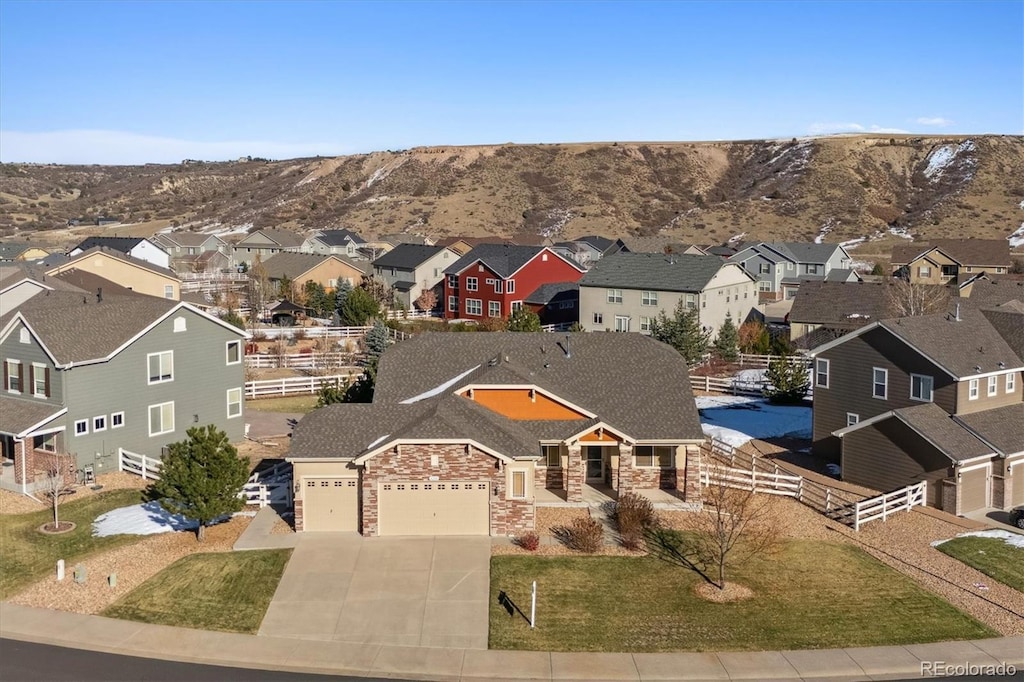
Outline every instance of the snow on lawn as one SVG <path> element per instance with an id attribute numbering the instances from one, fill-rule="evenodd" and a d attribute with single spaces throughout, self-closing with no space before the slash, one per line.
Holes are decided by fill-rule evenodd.
<path id="1" fill-rule="evenodd" d="M 167 512 L 156 500 L 148 503 L 115 509 L 100 516 L 93 522 L 93 535 L 99 537 L 122 534 L 139 535 L 146 535 L 185 530 L 193 530 L 198 527 L 198 522 Z"/>
<path id="2" fill-rule="evenodd" d="M 966 537 L 970 536 L 977 537 L 983 537 L 1001 539 L 1008 544 L 1012 546 L 1024 549 L 1024 535 L 1019 534 L 997 529 L 992 530 L 976 531 L 958 534 L 956 537 Z M 950 540 L 939 540 L 931 543 L 931 546 L 938 546 Z"/>
<path id="3" fill-rule="evenodd" d="M 700 396 L 695 398 L 700 415 L 703 430 L 706 435 L 720 439 L 736 448 L 754 438 L 790 437 L 811 439 L 811 407 L 773 405 L 763 399 L 739 396 Z"/>

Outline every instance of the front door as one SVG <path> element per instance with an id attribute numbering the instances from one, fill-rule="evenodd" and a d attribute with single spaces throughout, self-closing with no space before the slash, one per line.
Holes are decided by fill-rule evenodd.
<path id="1" fill-rule="evenodd" d="M 585 446 L 586 470 L 586 476 L 587 482 L 602 482 L 604 477 L 603 454 L 603 448 L 599 446 Z"/>

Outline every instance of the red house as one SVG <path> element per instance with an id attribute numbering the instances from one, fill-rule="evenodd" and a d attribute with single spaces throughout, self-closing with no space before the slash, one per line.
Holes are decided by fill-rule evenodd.
<path id="1" fill-rule="evenodd" d="M 523 306 L 523 301 L 541 285 L 559 282 L 575 282 L 585 273 L 582 268 L 546 247 L 503 244 L 480 244 L 444 270 L 444 307 L 446 319 L 482 320 L 489 317 L 507 317 L 513 311 Z"/>

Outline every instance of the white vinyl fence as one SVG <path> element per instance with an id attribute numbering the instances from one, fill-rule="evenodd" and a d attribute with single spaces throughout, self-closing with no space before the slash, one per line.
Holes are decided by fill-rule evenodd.
<path id="1" fill-rule="evenodd" d="M 691 388 L 707 392 L 715 392 L 736 395 L 762 396 L 764 387 L 768 382 L 755 382 L 739 380 L 735 377 L 717 377 L 690 375 Z"/>
<path id="2" fill-rule="evenodd" d="M 324 384 L 340 387 L 347 381 L 354 380 L 358 375 L 355 371 L 352 375 L 340 374 L 316 377 L 291 377 L 287 378 L 249 381 L 245 382 L 245 396 L 249 399 L 253 399 L 303 394 L 316 394 Z"/>
<path id="3" fill-rule="evenodd" d="M 158 480 L 162 463 L 160 459 L 128 451 L 122 448 L 118 448 L 118 470 L 132 474 L 139 475 L 145 480 Z"/>
<path id="4" fill-rule="evenodd" d="M 245 355 L 245 365 L 250 368 L 261 369 L 288 368 L 307 370 L 352 368 L 356 371 L 362 371 L 355 369 L 362 365 L 364 354 L 340 352 L 321 353 L 275 354 L 251 354 Z"/>

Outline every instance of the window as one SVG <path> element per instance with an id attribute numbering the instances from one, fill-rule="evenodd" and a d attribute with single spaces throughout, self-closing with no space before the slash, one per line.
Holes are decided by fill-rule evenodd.
<path id="1" fill-rule="evenodd" d="M 654 291 L 642 291 L 641 296 L 641 306 L 658 306 L 658 292 Z"/>
<path id="2" fill-rule="evenodd" d="M 174 401 L 170 402 L 159 404 L 149 406 L 149 436 L 157 436 L 174 431 Z"/>
<path id="3" fill-rule="evenodd" d="M 233 418 L 241 416 L 242 412 L 242 388 L 232 388 L 227 390 L 227 418 Z"/>
<path id="4" fill-rule="evenodd" d="M 888 370 L 883 368 L 879 368 L 873 368 L 873 397 L 885 400 L 887 397 L 887 390 Z"/>
<path id="5" fill-rule="evenodd" d="M 640 332 L 649 332 L 651 328 L 651 324 L 652 318 L 643 316 L 639 317 Z"/>
<path id="6" fill-rule="evenodd" d="M 993 375 L 993 376 L 988 377 L 987 392 L 987 396 L 991 397 L 997 395 L 998 389 L 998 376 Z"/>
<path id="7" fill-rule="evenodd" d="M 915 374 L 911 374 L 911 399 L 926 402 L 932 402 L 933 382 L 933 378 L 929 376 Z"/>
<path id="8" fill-rule="evenodd" d="M 593 315 L 593 322 L 595 325 L 599 325 L 603 324 L 603 313 L 595 312 Z"/>
<path id="9" fill-rule="evenodd" d="M 1013 393 L 1015 390 L 1016 376 L 1014 373 L 1006 374 L 1005 385 L 1005 393 Z"/>
<path id="10" fill-rule="evenodd" d="M 466 287 L 467 291 L 478 291 L 478 277 L 466 277 Z"/>
<path id="11" fill-rule="evenodd" d="M 575 308 L 575 301 L 569 300 L 567 301 L 560 301 L 558 307 L 561 310 L 567 310 Z"/>
<path id="12" fill-rule="evenodd" d="M 166 351 L 147 355 L 149 374 L 148 384 L 168 382 L 173 380 L 173 351 Z"/>
<path id="13" fill-rule="evenodd" d="M 228 341 L 226 345 L 226 364 L 229 365 L 239 364 L 241 361 L 241 342 L 236 340 L 237 341 Z"/>
<path id="14" fill-rule="evenodd" d="M 943 277 L 955 277 L 957 274 L 957 265 L 941 265 L 941 273 Z M 967 271 L 971 272 L 972 268 L 968 266 Z"/>
<path id="15" fill-rule="evenodd" d="M 482 316 L 482 303 L 481 299 L 466 299 L 466 314 L 469 315 Z"/>
<path id="16" fill-rule="evenodd" d="M 458 301 L 458 297 L 451 294 L 448 298 L 448 310 L 451 312 L 458 312 L 459 306 Z"/>
<path id="17" fill-rule="evenodd" d="M 49 434 L 39 435 L 34 437 L 33 444 L 34 449 L 50 453 L 56 453 L 56 435 L 54 432 Z"/>
<path id="18" fill-rule="evenodd" d="M 454 289 L 458 289 L 458 275 L 454 274 L 449 274 L 447 277 L 447 283 L 449 288 Z"/>
<path id="19" fill-rule="evenodd" d="M 509 279 L 506 283 L 506 293 L 515 293 L 515 280 Z"/>
<path id="20" fill-rule="evenodd" d="M 18 393 L 22 392 L 22 366 L 20 361 L 10 360 L 6 360 L 4 366 L 4 383 L 7 391 Z"/>
<path id="21" fill-rule="evenodd" d="M 976 400 L 979 396 L 979 379 L 970 379 L 969 382 L 969 400 Z"/>
<path id="22" fill-rule="evenodd" d="M 772 290 L 772 283 L 769 281 L 765 281 L 763 280 L 758 282 L 758 291 L 768 292 Z"/>
<path id="23" fill-rule="evenodd" d="M 620 316 L 616 315 L 615 318 L 615 332 L 628 332 L 630 325 L 630 316 Z"/>
<path id="24" fill-rule="evenodd" d="M 860 420 L 858 414 L 852 413 L 846 413 L 846 426 L 852 426 L 858 424 Z"/>
<path id="25" fill-rule="evenodd" d="M 819 274 L 820 266 L 817 264 L 805 264 L 805 270 L 806 274 Z"/>
<path id="26" fill-rule="evenodd" d="M 174 286 L 169 284 L 164 286 L 164 298 L 170 299 L 174 299 Z"/>
<path id="27" fill-rule="evenodd" d="M 513 313 L 523 308 L 523 301 L 511 301 L 510 308 Z"/>
<path id="28" fill-rule="evenodd" d="M 526 472 L 522 470 L 513 470 L 511 473 L 511 478 L 512 482 L 511 487 L 511 497 L 514 499 L 522 499 L 526 497 Z"/>
<path id="29" fill-rule="evenodd" d="M 119 428 L 124 426 L 124 412 L 119 412 L 111 414 L 111 429 Z"/>
<path id="30" fill-rule="evenodd" d="M 173 332 L 176 333 L 183 332 L 187 331 L 187 322 L 185 317 L 180 316 L 175 318 L 173 322 Z"/>
<path id="31" fill-rule="evenodd" d="M 561 468 L 561 454 L 559 445 L 544 445 L 541 447 L 545 465 L 552 468 Z"/>
<path id="32" fill-rule="evenodd" d="M 98 432 L 106 430 L 106 415 L 102 415 L 93 418 L 93 431 Z"/>
<path id="33" fill-rule="evenodd" d="M 498 301 L 488 301 L 488 317 L 501 317 L 501 303 Z"/>
<path id="34" fill-rule="evenodd" d="M 830 361 L 826 359 L 816 359 L 815 364 L 815 386 L 825 388 L 829 388 L 829 379 Z"/>
<path id="35" fill-rule="evenodd" d="M 19 339 L 20 343 L 26 344 L 30 343 L 30 334 L 27 328 L 22 327 L 19 331 Z"/>
<path id="36" fill-rule="evenodd" d="M 927 279 L 931 277 L 931 266 L 920 266 L 918 269 L 918 274 L 919 278 Z"/>
<path id="37" fill-rule="evenodd" d="M 760 263 L 758 267 L 758 274 L 770 274 L 771 270 L 771 265 L 767 263 Z"/>
<path id="38" fill-rule="evenodd" d="M 494 282 L 493 287 L 494 293 L 499 294 L 503 293 L 503 281 L 497 278 Z"/>
<path id="39" fill-rule="evenodd" d="M 613 303 L 620 304 L 623 302 L 622 289 L 607 289 L 607 303 Z"/>
<path id="40" fill-rule="evenodd" d="M 80 435 L 84 435 L 88 434 L 88 420 L 86 419 L 75 421 L 74 426 L 74 431 L 76 436 Z"/>
<path id="41" fill-rule="evenodd" d="M 30 368 L 30 381 L 33 395 L 37 397 L 49 397 L 50 393 L 49 380 L 49 369 L 44 365 L 37 363 L 33 363 Z"/>
<path id="42" fill-rule="evenodd" d="M 654 468 L 652 467 L 667 468 L 672 468 L 673 464 L 674 446 L 636 446 L 634 450 L 635 465 L 639 467 Z"/>

